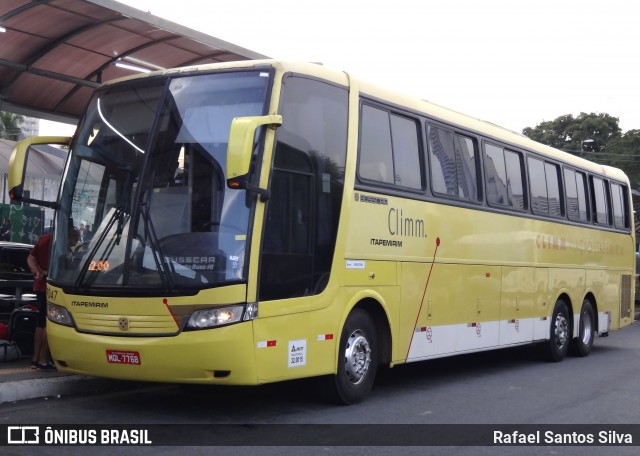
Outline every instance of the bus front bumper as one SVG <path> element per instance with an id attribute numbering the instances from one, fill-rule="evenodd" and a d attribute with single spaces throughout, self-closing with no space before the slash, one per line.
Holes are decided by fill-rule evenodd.
<path id="1" fill-rule="evenodd" d="M 163 337 L 128 337 L 79 333 L 73 328 L 47 322 L 47 332 L 52 355 L 59 372 L 125 380 L 182 383 L 200 383 L 242 385 L 254 385 L 258 383 L 256 371 L 252 322 L 245 322 L 224 327 L 204 330 L 183 332 L 175 336 Z"/>

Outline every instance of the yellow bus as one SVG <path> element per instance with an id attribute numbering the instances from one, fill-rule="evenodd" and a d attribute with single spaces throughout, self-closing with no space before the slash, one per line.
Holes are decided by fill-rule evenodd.
<path id="1" fill-rule="evenodd" d="M 606 335 L 633 322 L 635 244 L 629 180 L 620 170 L 602 166 L 540 144 L 512 132 L 425 101 L 403 96 L 316 64 L 266 60 L 226 63 L 162 71 L 106 83 L 95 93 L 72 139 L 49 138 L 29 139 L 18 144 L 10 162 L 9 189 L 13 199 L 21 198 L 28 154 L 38 142 L 69 142 L 70 148 L 58 199 L 48 283 L 48 332 L 53 360 L 61 372 L 120 379 L 226 385 L 250 385 L 321 376 L 325 390 L 340 402 L 350 404 L 366 398 L 379 367 L 525 344 L 539 344 L 553 362 L 562 360 L 569 351 L 583 357 L 589 353 L 596 335 Z"/>

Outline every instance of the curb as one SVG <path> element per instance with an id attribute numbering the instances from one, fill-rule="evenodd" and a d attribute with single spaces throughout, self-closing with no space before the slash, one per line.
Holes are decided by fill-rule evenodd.
<path id="1" fill-rule="evenodd" d="M 0 404 L 4 404 L 23 400 L 54 397 L 59 398 L 65 395 L 76 394 L 98 393 L 113 390 L 118 390 L 132 388 L 138 386 L 138 383 L 74 375 L 51 378 L 34 379 L 5 382 L 1 384 L 0 393 Z"/>

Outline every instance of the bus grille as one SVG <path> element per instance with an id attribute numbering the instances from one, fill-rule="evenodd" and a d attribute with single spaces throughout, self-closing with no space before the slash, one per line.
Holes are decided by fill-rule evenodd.
<path id="1" fill-rule="evenodd" d="M 632 297 L 632 279 L 631 275 L 621 275 L 621 290 L 620 315 L 622 318 L 631 317 L 631 308 L 633 300 Z"/>
<path id="2" fill-rule="evenodd" d="M 174 334 L 178 332 L 178 326 L 175 320 L 170 316 L 147 316 L 125 315 L 99 315 L 87 313 L 77 312 L 73 315 L 78 331 L 83 332 L 102 334 L 138 336 L 149 335 Z"/>

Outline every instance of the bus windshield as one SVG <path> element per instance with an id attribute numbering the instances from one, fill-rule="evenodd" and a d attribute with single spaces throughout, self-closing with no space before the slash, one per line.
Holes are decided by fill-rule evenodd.
<path id="1" fill-rule="evenodd" d="M 55 239 L 49 279 L 54 283 L 85 289 L 89 287 L 166 290 L 179 289 L 200 289 L 245 280 L 245 256 L 253 198 L 246 198 L 245 191 L 226 187 L 226 154 L 230 125 L 234 117 L 264 115 L 268 95 L 269 73 L 254 71 L 241 71 L 201 75 L 174 75 L 111 86 L 95 94 L 71 147 L 71 155 L 65 173 L 56 221 Z"/>

